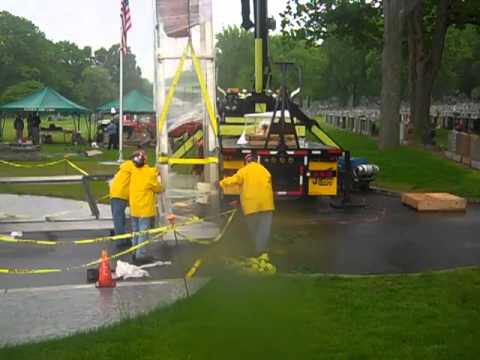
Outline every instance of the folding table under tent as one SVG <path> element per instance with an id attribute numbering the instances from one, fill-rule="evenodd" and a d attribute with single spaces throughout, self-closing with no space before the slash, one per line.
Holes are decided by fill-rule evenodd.
<path id="1" fill-rule="evenodd" d="M 25 97 L 7 104 L 0 106 L 0 140 L 2 140 L 5 126 L 5 115 L 7 114 L 25 112 L 37 112 L 41 114 L 50 113 L 68 114 L 73 116 L 75 131 L 80 132 L 80 115 L 89 115 L 85 118 L 89 136 L 89 142 L 91 139 L 91 119 L 90 117 L 91 111 L 85 107 L 79 105 L 63 96 L 53 89 L 48 87 L 36 91 Z"/>

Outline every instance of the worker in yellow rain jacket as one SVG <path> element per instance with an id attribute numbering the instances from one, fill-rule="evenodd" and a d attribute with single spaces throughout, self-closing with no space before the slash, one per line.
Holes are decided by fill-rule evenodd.
<path id="1" fill-rule="evenodd" d="M 114 235 L 126 234 L 126 222 L 125 211 L 129 202 L 129 192 L 131 173 L 135 167 L 132 161 L 129 160 L 122 163 L 118 171 L 115 175 L 110 185 L 110 195 L 111 209 L 114 226 Z M 120 246 L 130 244 L 130 240 L 126 240 L 116 243 Z"/>
<path id="2" fill-rule="evenodd" d="M 135 232 L 147 230 L 150 228 L 156 214 L 156 194 L 163 190 L 160 179 L 156 169 L 151 167 L 147 163 L 147 155 L 142 151 L 134 153 L 132 160 L 134 167 L 131 176 L 130 182 L 129 197 L 130 211 L 132 222 L 132 230 Z M 140 247 L 133 256 L 133 262 L 136 264 L 144 264 L 150 262 L 152 258 L 146 256 L 146 251 L 145 247 Z M 149 237 L 146 235 L 135 235 L 133 238 L 133 246 L 138 245 L 145 241 Z"/>
<path id="3" fill-rule="evenodd" d="M 267 251 L 274 208 L 273 192 L 271 175 L 267 169 L 259 163 L 256 154 L 246 154 L 245 159 L 246 165 L 240 169 L 235 174 L 220 181 L 220 186 L 223 188 L 234 185 L 238 185 L 241 187 L 240 200 L 243 212 L 246 218 L 247 224 L 252 236 L 255 240 L 255 244 L 257 255 Z"/>

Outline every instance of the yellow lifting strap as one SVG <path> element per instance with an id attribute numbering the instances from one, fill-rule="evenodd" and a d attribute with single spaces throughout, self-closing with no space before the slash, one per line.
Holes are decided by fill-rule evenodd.
<path id="1" fill-rule="evenodd" d="M 189 45 L 187 44 L 186 48 L 185 48 L 176 70 L 175 76 L 169 89 L 159 120 L 159 125 L 158 131 L 160 135 L 163 131 L 163 129 L 172 100 L 181 75 L 183 71 L 185 60 L 188 55 Z"/>
<path id="2" fill-rule="evenodd" d="M 202 73 L 201 65 L 199 60 L 191 43 L 190 44 L 191 53 L 192 57 L 192 60 L 199 83 L 203 99 L 206 105 L 207 110 L 212 128 L 216 138 L 218 135 L 218 126 L 212 101 L 209 95 L 208 90 L 205 79 Z"/>
<path id="3" fill-rule="evenodd" d="M 216 137 L 218 134 L 218 126 L 212 101 L 208 93 L 208 90 L 205 79 L 202 72 L 200 61 L 192 45 L 191 41 L 189 41 L 184 51 L 177 67 L 173 81 L 169 89 L 159 120 L 159 130 L 160 135 L 163 131 L 163 129 L 177 86 L 183 70 L 186 59 L 190 52 L 192 58 L 192 62 L 199 82 L 202 97 L 205 103 L 212 128 Z"/>
<path id="4" fill-rule="evenodd" d="M 201 165 L 214 164 L 218 163 L 218 158 L 214 157 L 202 158 L 193 158 L 187 159 L 181 158 L 177 158 L 159 157 L 158 161 L 160 164 L 177 165 Z"/>

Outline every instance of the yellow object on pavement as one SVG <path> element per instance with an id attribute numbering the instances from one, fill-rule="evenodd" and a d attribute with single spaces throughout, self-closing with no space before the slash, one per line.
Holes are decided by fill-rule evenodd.
<path id="1" fill-rule="evenodd" d="M 253 257 L 249 258 L 245 258 L 240 260 L 231 259 L 227 259 L 227 265 L 234 269 L 243 273 L 251 274 L 272 275 L 276 274 L 277 270 L 275 266 L 270 262 L 268 254 L 265 253 L 257 258 Z"/>
<path id="2" fill-rule="evenodd" d="M 135 167 L 132 161 L 128 160 L 121 164 L 119 171 L 115 175 L 112 182 L 110 189 L 110 198 L 117 198 L 125 200 L 129 200 L 129 191 L 131 174 Z"/>
<path id="3" fill-rule="evenodd" d="M 164 187 L 160 183 L 157 177 L 157 172 L 155 168 L 146 165 L 140 168 L 134 168 L 131 174 L 130 183 L 130 195 L 129 199 L 130 211 L 131 216 L 144 218 L 147 217 L 154 217 L 156 214 L 155 199 L 155 193 L 162 192 Z"/>
<path id="4" fill-rule="evenodd" d="M 239 185 L 241 187 L 240 198 L 242 209 L 245 215 L 247 215 L 258 212 L 270 211 L 274 211 L 274 205 L 271 175 L 265 167 L 256 162 L 251 162 L 237 171 L 237 173 L 230 177 L 225 178 L 220 182 L 220 186 L 223 188 L 235 185 Z"/>

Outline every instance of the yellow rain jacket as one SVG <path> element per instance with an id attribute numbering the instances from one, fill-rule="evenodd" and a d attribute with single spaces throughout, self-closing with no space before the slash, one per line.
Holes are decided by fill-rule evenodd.
<path id="1" fill-rule="evenodd" d="M 157 178 L 157 172 L 155 168 L 146 165 L 138 169 L 135 165 L 131 175 L 130 184 L 130 199 L 129 203 L 131 216 L 144 218 L 147 217 L 153 217 L 156 215 L 155 200 L 155 194 L 164 190 Z"/>
<path id="2" fill-rule="evenodd" d="M 235 175 L 226 178 L 220 181 L 220 186 L 223 188 L 234 185 L 238 185 L 241 187 L 240 198 L 242 209 L 245 215 L 247 215 L 258 212 L 270 211 L 274 211 L 274 206 L 272 184 L 271 175 L 265 167 L 256 162 L 251 162 L 237 171 Z"/>
<path id="3" fill-rule="evenodd" d="M 114 177 L 110 187 L 110 198 L 117 198 L 129 201 L 129 194 L 130 180 L 131 174 L 135 166 L 131 160 L 128 160 L 121 164 L 119 170 Z"/>

